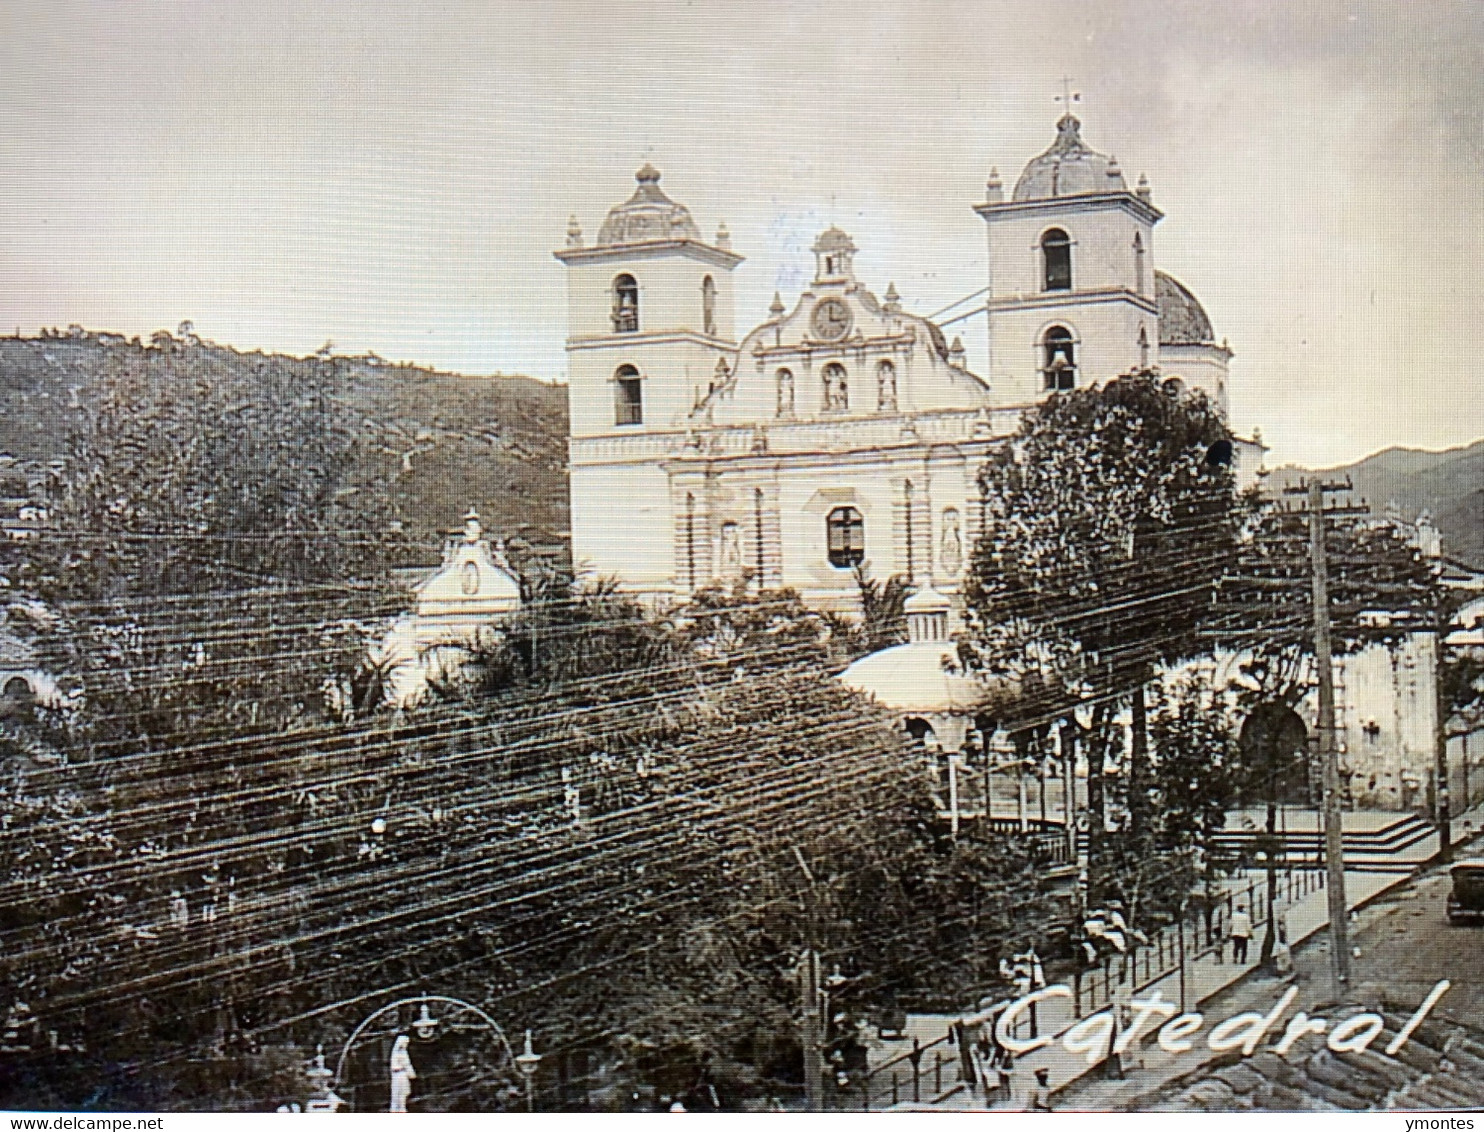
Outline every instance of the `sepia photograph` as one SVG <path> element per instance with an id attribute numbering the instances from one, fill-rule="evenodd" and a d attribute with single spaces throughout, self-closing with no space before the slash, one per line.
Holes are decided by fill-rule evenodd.
<path id="1" fill-rule="evenodd" d="M 795 1114 L 820 1123 L 881 1113 L 1088 1114 L 1395 1114 L 1395 1130 L 1471 1129 L 1484 1095 L 1484 384 L 1468 335 L 1484 321 L 1484 7 L 1474 0 L 923 0 L 919 3 L 683 0 L 7 0 L 0 8 L 0 1108 L 12 1128 L 168 1132 L 303 1113 L 500 1114 L 535 1125 L 587 1114 Z"/>

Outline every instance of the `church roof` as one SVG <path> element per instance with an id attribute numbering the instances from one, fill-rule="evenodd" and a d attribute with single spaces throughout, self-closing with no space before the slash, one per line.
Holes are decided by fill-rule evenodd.
<path id="1" fill-rule="evenodd" d="M 820 234 L 811 250 L 817 252 L 843 250 L 854 252 L 857 248 L 848 234 L 836 226 L 832 226 Z"/>
<path id="2" fill-rule="evenodd" d="M 986 699 L 986 686 L 954 669 L 957 659 L 957 647 L 949 641 L 918 641 L 884 649 L 857 660 L 838 677 L 846 686 L 874 698 L 888 709 L 899 712 L 969 714 Z"/>
<path id="3" fill-rule="evenodd" d="M 904 604 L 904 614 L 946 613 L 952 609 L 951 601 L 944 595 L 929 585 L 908 597 Z"/>
<path id="4" fill-rule="evenodd" d="M 636 174 L 637 187 L 630 199 L 610 210 L 599 232 L 596 244 L 601 247 L 682 239 L 702 241 L 701 233 L 686 206 L 673 201 L 659 188 L 660 172 L 647 162 Z"/>
<path id="5" fill-rule="evenodd" d="M 1160 346 L 1212 344 L 1216 340 L 1210 320 L 1200 303 L 1191 291 L 1176 279 L 1164 272 L 1156 270 L 1154 274 L 1158 309 Z"/>
<path id="6" fill-rule="evenodd" d="M 1012 199 L 1017 202 L 1050 199 L 1072 196 L 1129 191 L 1116 160 L 1088 148 L 1080 137 L 1080 121 L 1068 113 L 1057 122 L 1058 136 L 1052 146 L 1028 163 L 1015 187 Z"/>

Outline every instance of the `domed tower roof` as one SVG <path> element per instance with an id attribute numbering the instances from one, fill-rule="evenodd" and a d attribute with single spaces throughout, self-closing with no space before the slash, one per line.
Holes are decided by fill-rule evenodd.
<path id="1" fill-rule="evenodd" d="M 1067 113 L 1057 122 L 1058 136 L 1052 147 L 1029 162 L 1016 185 L 1012 199 L 1017 202 L 1050 199 L 1072 196 L 1129 191 L 1116 160 L 1091 150 L 1081 139 L 1079 119 Z"/>
<path id="2" fill-rule="evenodd" d="M 647 162 L 636 174 L 637 187 L 630 199 L 610 210 L 599 232 L 597 243 L 599 247 L 684 239 L 702 241 L 701 232 L 686 207 L 669 199 L 659 187 L 660 172 Z"/>
<path id="3" fill-rule="evenodd" d="M 858 249 L 846 232 L 833 225 L 819 235 L 812 248 L 817 262 L 815 283 L 836 282 L 850 282 L 853 278 L 853 257 Z"/>
<path id="4" fill-rule="evenodd" d="M 1163 271 L 1156 270 L 1154 274 L 1158 309 L 1160 346 L 1168 346 L 1213 344 L 1215 339 L 1211 323 L 1201 304 L 1190 290 L 1177 280 Z"/>
<path id="5" fill-rule="evenodd" d="M 854 252 L 858 250 L 848 234 L 836 226 L 831 226 L 818 236 L 812 250 L 816 252 L 845 250 L 843 251 Z"/>

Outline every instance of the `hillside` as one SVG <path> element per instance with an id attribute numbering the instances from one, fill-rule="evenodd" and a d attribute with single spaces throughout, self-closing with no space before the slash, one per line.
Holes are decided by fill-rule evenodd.
<path id="1" fill-rule="evenodd" d="M 1380 513 L 1393 501 L 1406 519 L 1413 520 L 1422 509 L 1430 510 L 1443 535 L 1444 554 L 1484 569 L 1484 439 L 1467 446 L 1438 452 L 1398 447 L 1385 449 L 1351 465 L 1319 470 L 1326 479 L 1351 479 L 1357 495 Z M 1310 472 L 1287 465 L 1271 473 L 1268 483 L 1277 489 L 1297 481 Z"/>
<path id="2" fill-rule="evenodd" d="M 368 431 L 364 448 L 380 473 L 391 477 L 395 504 L 408 530 L 435 562 L 444 532 L 455 529 L 469 506 L 478 507 L 487 528 L 501 537 L 516 537 L 566 555 L 568 520 L 566 469 L 567 390 L 523 377 L 471 377 L 388 363 L 374 357 L 296 358 L 259 352 L 245 353 L 194 338 L 155 335 L 156 345 L 73 329 L 67 337 L 0 338 L 0 453 L 12 457 L 6 493 L 42 474 L 48 462 L 61 456 L 82 412 L 121 361 L 141 361 L 162 348 L 175 349 L 198 372 L 240 376 L 261 373 L 265 367 L 292 374 L 307 366 L 332 365 L 337 385 Z"/>

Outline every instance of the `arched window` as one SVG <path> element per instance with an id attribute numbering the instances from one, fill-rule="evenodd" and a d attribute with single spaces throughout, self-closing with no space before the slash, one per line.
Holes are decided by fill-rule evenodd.
<path id="1" fill-rule="evenodd" d="M 865 546 L 863 517 L 854 507 L 838 507 L 827 515 L 827 536 L 828 558 L 831 565 L 840 568 L 851 568 L 863 561 Z"/>
<path id="2" fill-rule="evenodd" d="M 782 368 L 777 371 L 776 378 L 776 387 L 777 415 L 782 418 L 792 417 L 795 410 L 795 393 L 794 378 L 792 372 L 786 368 Z"/>
<path id="3" fill-rule="evenodd" d="M 951 577 L 957 575 L 962 564 L 963 544 L 959 514 L 956 508 L 946 508 L 942 515 L 942 530 L 939 560 L 945 572 Z"/>
<path id="4" fill-rule="evenodd" d="M 703 333 L 709 336 L 716 336 L 715 308 L 716 302 L 716 288 L 712 276 L 708 275 L 703 278 L 701 287 L 703 314 Z"/>
<path id="5" fill-rule="evenodd" d="M 1060 229 L 1050 229 L 1042 236 L 1041 245 L 1043 260 L 1043 291 L 1072 290 L 1071 241 L 1066 232 Z"/>
<path id="6" fill-rule="evenodd" d="M 882 360 L 877 366 L 878 384 L 878 411 L 894 412 L 897 408 L 897 390 L 896 373 L 894 365 L 890 360 Z"/>
<path id="7" fill-rule="evenodd" d="M 1074 339 L 1070 331 L 1059 325 L 1046 330 L 1043 340 L 1044 350 L 1044 372 L 1045 389 L 1049 391 L 1067 391 L 1076 388 L 1076 368 Z"/>
<path id="8" fill-rule="evenodd" d="M 1145 291 L 1145 250 L 1141 232 L 1136 231 L 1133 246 L 1136 270 L 1136 292 L 1142 295 Z"/>
<path id="9" fill-rule="evenodd" d="M 822 371 L 824 394 L 824 411 L 829 412 L 840 412 L 847 411 L 849 407 L 847 376 L 844 366 L 838 363 L 829 363 Z"/>
<path id="10" fill-rule="evenodd" d="M 632 275 L 622 274 L 615 278 L 613 285 L 613 325 L 615 333 L 637 332 L 639 324 L 639 294 L 637 282 Z"/>
<path id="11" fill-rule="evenodd" d="M 642 380 L 638 371 L 633 365 L 622 365 L 615 373 L 615 424 L 620 425 L 637 425 L 643 423 L 642 399 Z"/>

